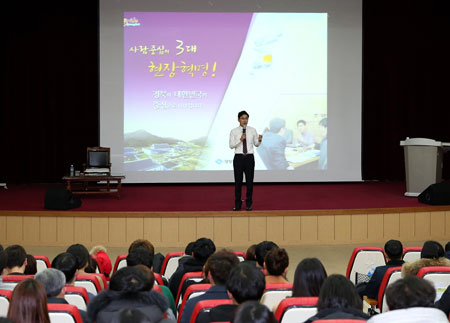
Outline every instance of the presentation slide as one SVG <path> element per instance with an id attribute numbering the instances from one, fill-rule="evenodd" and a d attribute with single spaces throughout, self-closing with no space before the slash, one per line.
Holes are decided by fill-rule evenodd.
<path id="1" fill-rule="evenodd" d="M 327 13 L 210 13 L 124 12 L 124 168 L 125 172 L 136 171 L 171 171 L 232 170 L 232 153 L 228 145 L 230 130 L 238 125 L 237 113 L 243 109 L 250 114 L 249 125 L 255 128 L 263 137 L 262 143 L 256 150 L 256 170 L 293 170 L 304 167 L 327 169 Z"/>
<path id="2" fill-rule="evenodd" d="M 361 181 L 361 129 L 362 39 L 362 5 L 360 0 L 276 0 L 242 1 L 238 0 L 168 0 L 160 2 L 144 0 L 100 0 L 100 145 L 111 148 L 112 173 L 126 175 L 125 183 L 234 183 L 233 168 L 234 149 L 230 149 L 230 131 L 239 126 L 238 113 L 244 110 L 249 114 L 249 126 L 262 136 L 262 143 L 254 149 L 255 165 L 255 182 L 306 182 Z"/>

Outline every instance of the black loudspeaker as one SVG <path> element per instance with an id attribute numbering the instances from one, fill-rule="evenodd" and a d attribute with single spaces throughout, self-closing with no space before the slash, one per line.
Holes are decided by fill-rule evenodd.
<path id="1" fill-rule="evenodd" d="M 434 205 L 450 205 L 450 184 L 442 183 L 437 184 L 433 184 L 423 191 L 418 197 L 418 201 L 422 203 Z"/>
<path id="2" fill-rule="evenodd" d="M 44 208 L 54 210 L 65 210 L 80 207 L 82 203 L 80 198 L 72 194 L 72 192 L 64 188 L 48 188 L 45 194 L 44 201 Z"/>

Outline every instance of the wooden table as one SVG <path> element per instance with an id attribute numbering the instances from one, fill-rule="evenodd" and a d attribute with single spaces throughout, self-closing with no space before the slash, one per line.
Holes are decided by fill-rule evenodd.
<path id="1" fill-rule="evenodd" d="M 117 198 L 120 199 L 121 189 L 121 180 L 126 177 L 122 175 L 96 176 L 89 176 L 81 175 L 79 176 L 64 176 L 63 178 L 67 183 L 67 189 L 71 191 L 74 194 L 113 194 L 117 195 Z M 76 185 L 72 185 L 75 183 L 79 183 L 82 185 Z M 98 183 L 100 182 L 107 182 L 105 183 Z"/>

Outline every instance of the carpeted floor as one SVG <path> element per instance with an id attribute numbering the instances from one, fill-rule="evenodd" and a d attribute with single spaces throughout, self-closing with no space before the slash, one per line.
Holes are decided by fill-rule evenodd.
<path id="1" fill-rule="evenodd" d="M 405 197 L 405 182 L 363 182 L 361 183 L 327 183 L 255 184 L 254 191 L 254 210 L 312 210 L 386 208 L 415 207 L 427 206 L 418 202 L 417 198 Z M 101 195 L 82 195 L 82 205 L 77 211 L 134 212 L 132 211 L 150 212 L 165 211 L 169 212 L 186 211 L 230 211 L 234 203 L 234 184 L 187 184 L 183 185 L 175 184 L 158 185 L 147 184 L 145 185 L 123 185 L 122 194 L 120 200 L 113 196 Z M 0 210 L 43 210 L 45 192 L 49 185 L 9 185 L 8 190 L 0 189 Z"/>

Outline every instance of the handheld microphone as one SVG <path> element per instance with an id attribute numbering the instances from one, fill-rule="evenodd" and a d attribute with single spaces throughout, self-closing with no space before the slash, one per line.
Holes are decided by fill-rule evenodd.
<path id="1" fill-rule="evenodd" d="M 247 133 L 246 132 L 246 127 L 244 124 L 243 129 L 243 134 Z"/>

